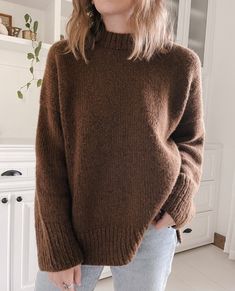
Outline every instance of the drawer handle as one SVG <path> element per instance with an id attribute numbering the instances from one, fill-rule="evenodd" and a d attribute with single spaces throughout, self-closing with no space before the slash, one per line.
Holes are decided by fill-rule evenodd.
<path id="1" fill-rule="evenodd" d="M 19 196 L 15 199 L 19 202 L 21 202 L 23 200 L 21 196 Z"/>
<path id="2" fill-rule="evenodd" d="M 7 203 L 8 201 L 9 200 L 5 197 L 1 199 L 2 204 L 3 203 Z"/>
<path id="3" fill-rule="evenodd" d="M 184 233 L 188 233 L 192 232 L 192 229 L 191 228 L 187 228 L 182 232 Z"/>
<path id="4" fill-rule="evenodd" d="M 23 174 L 19 171 L 17 170 L 8 170 L 6 171 L 2 173 L 1 172 L 1 176 L 18 176 Z"/>

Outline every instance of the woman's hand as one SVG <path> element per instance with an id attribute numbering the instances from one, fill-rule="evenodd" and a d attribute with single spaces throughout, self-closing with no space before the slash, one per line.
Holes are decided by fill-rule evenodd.
<path id="1" fill-rule="evenodd" d="M 172 217 L 165 211 L 163 215 L 161 216 L 163 217 L 159 217 L 159 218 L 154 224 L 157 229 L 159 229 L 163 227 L 168 227 L 172 226 L 176 224 Z"/>
<path id="2" fill-rule="evenodd" d="M 69 285 L 72 284 L 76 284 L 80 286 L 81 284 L 81 266 L 80 264 L 76 266 L 68 269 L 56 272 L 48 272 L 48 276 L 51 281 L 59 288 L 63 291 L 66 290 L 63 285 L 63 281 L 64 282 Z M 70 291 L 76 291 L 73 285 L 72 288 L 67 289 Z"/>

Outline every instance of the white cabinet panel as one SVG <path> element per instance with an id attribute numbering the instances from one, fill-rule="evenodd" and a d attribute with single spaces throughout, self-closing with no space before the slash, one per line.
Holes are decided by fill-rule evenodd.
<path id="1" fill-rule="evenodd" d="M 36 244 L 34 226 L 34 206 L 33 202 L 34 196 L 34 191 L 21 191 L 13 193 L 12 200 L 13 207 L 14 211 L 14 215 L 12 223 L 12 268 L 11 277 L 12 287 L 12 291 L 33 291 L 36 274 L 38 269 L 36 248 Z"/>
<path id="2" fill-rule="evenodd" d="M 204 64 L 205 44 L 206 38 L 207 22 L 208 0 L 191 0 L 190 19 L 189 28 L 189 32 L 188 47 L 195 51 L 199 56 L 202 63 L 202 67 Z"/>
<path id="3" fill-rule="evenodd" d="M 202 181 L 213 180 L 217 179 L 216 178 L 216 174 L 218 166 L 218 156 L 217 151 L 213 150 L 206 150 L 204 154 L 203 172 L 202 177 Z"/>
<path id="4" fill-rule="evenodd" d="M 177 246 L 177 252 L 211 243 L 213 242 L 214 236 L 214 230 L 215 212 L 213 211 L 206 211 L 208 212 L 197 213 L 193 220 L 182 229 L 182 244 Z M 186 232 L 190 230 L 192 231 L 190 232 Z"/>
<path id="5" fill-rule="evenodd" d="M 213 210 L 215 206 L 216 186 L 215 188 L 216 184 L 215 181 L 202 181 L 200 185 L 198 193 L 197 192 L 194 198 L 195 203 L 197 212 L 201 212 L 206 211 Z"/>
<path id="6" fill-rule="evenodd" d="M 4 192 L 6 193 L 0 193 L 0 284 L 1 290 L 8 291 L 10 291 L 10 282 L 9 278 L 10 274 L 10 217 L 11 213 L 10 204 L 10 193 Z"/>
<path id="7" fill-rule="evenodd" d="M 5 177 L 16 176 L 22 178 L 30 177 L 33 178 L 35 177 L 35 163 L 19 162 L 1 162 L 0 171 L 0 176 L 3 177 L 3 176 Z"/>
<path id="8" fill-rule="evenodd" d="M 35 153 L 34 146 L 29 146 L 25 145 L 25 149 L 22 145 L 15 146 L 17 145 L 11 147 L 7 145 L 3 145 L 0 149 L 0 181 L 5 178 L 9 178 L 9 181 L 14 181 L 15 177 L 22 179 L 29 178 L 34 179 L 35 177 Z"/>

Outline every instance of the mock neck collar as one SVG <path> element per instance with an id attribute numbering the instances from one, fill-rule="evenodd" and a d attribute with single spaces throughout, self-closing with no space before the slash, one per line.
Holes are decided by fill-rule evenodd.
<path id="1" fill-rule="evenodd" d="M 102 29 L 99 33 L 99 38 L 98 40 L 99 44 L 103 46 L 103 47 L 115 49 L 124 50 L 131 49 L 133 45 L 132 33 L 120 33 L 107 30 L 105 26 L 103 25 Z"/>

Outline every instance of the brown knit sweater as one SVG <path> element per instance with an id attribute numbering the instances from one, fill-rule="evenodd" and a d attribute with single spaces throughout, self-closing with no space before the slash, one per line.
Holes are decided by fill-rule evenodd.
<path id="1" fill-rule="evenodd" d="M 39 268 L 45 271 L 57 271 L 69 268 L 80 263 L 94 265 L 122 265 L 130 262 L 141 242 L 144 233 L 161 208 L 166 211 L 175 219 L 178 241 L 183 242 L 179 230 L 195 216 L 194 196 L 198 190 L 201 179 L 205 134 L 203 111 L 200 58 L 193 51 L 175 43 L 172 50 L 166 54 L 155 54 L 149 62 L 145 60 L 126 60 L 132 49 L 131 35 L 127 33 L 122 34 L 104 30 L 94 50 L 86 46 L 87 56 L 91 61 L 87 64 L 81 59 L 77 61 L 72 54 L 61 54 L 67 40 L 58 41 L 52 45 L 48 53 L 40 97 L 40 104 L 35 146 L 36 158 L 35 225 Z"/>

